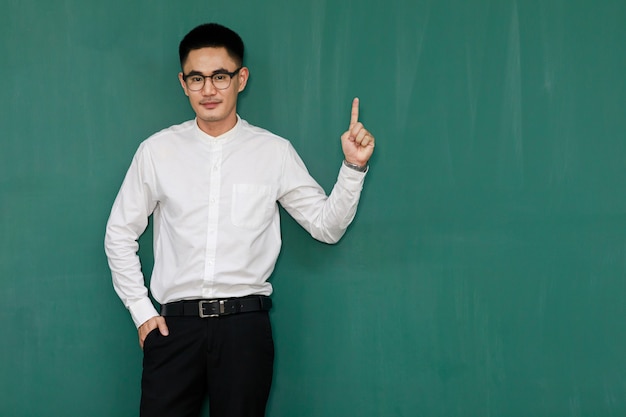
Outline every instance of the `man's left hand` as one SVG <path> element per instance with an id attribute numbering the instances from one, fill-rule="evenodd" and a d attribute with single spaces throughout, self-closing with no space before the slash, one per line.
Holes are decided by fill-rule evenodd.
<path id="1" fill-rule="evenodd" d="M 373 152 L 375 145 L 375 137 L 358 121 L 359 113 L 359 99 L 355 98 L 352 103 L 351 115 L 349 128 L 341 137 L 342 149 L 347 162 L 353 164 L 360 166 L 366 166 Z"/>

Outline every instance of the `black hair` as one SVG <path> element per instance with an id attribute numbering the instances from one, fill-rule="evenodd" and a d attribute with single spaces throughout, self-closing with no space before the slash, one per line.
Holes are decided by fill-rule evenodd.
<path id="1" fill-rule="evenodd" d="M 235 60 L 238 66 L 242 66 L 244 58 L 244 44 L 240 36 L 232 30 L 226 27 L 216 23 L 207 23 L 196 27 L 189 32 L 181 41 L 179 47 L 179 54 L 181 69 L 189 54 L 190 51 L 207 47 L 224 47 L 227 51 L 230 57 Z"/>

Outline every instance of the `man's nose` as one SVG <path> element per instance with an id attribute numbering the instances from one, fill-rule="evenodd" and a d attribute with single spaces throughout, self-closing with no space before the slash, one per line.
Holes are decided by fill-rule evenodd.
<path id="1" fill-rule="evenodd" d="M 206 76 L 204 85 L 202 89 L 203 94 L 207 95 L 211 95 L 215 94 L 216 90 L 217 90 L 214 85 L 211 77 L 207 77 Z"/>

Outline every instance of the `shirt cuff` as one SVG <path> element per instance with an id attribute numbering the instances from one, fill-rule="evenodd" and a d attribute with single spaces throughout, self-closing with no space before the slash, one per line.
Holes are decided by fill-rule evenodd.
<path id="1" fill-rule="evenodd" d="M 366 171 L 362 172 L 353 169 L 348 167 L 342 162 L 338 177 L 338 181 L 342 183 L 347 189 L 354 190 L 361 190 L 363 186 L 365 176 L 369 170 L 369 164 Z"/>
<path id="2" fill-rule="evenodd" d="M 343 164 L 344 162 L 344 165 L 359 172 L 366 172 L 369 166 L 366 162 L 366 165 L 362 166 L 355 164 L 351 163 L 344 159 Z"/>
<path id="3" fill-rule="evenodd" d="M 145 298 L 140 300 L 129 306 L 129 310 L 136 327 L 138 328 L 144 323 L 151 318 L 159 315 L 149 298 Z"/>

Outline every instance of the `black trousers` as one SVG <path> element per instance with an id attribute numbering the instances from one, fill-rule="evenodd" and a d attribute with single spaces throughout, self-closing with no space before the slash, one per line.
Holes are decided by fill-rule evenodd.
<path id="1" fill-rule="evenodd" d="M 208 396 L 210 417 L 264 417 L 273 374 L 274 347 L 268 311 L 258 311 L 211 318 L 189 317 L 166 317 L 170 335 L 163 337 L 158 330 L 152 331 L 145 339 L 140 417 L 198 417 Z"/>

